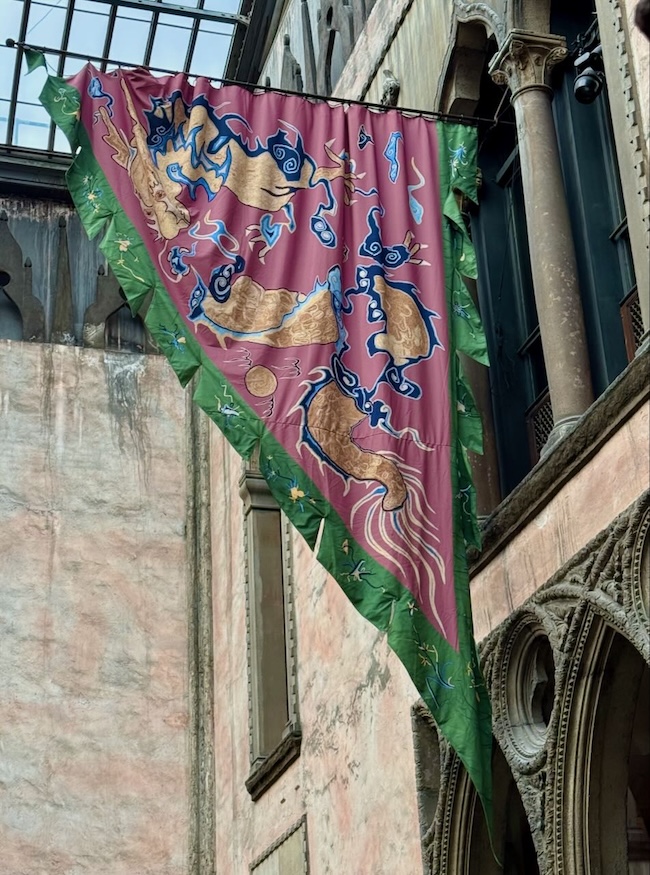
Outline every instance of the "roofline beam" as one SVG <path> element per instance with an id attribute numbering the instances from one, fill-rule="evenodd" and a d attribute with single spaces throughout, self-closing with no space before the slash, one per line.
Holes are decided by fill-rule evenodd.
<path id="1" fill-rule="evenodd" d="M 158 13 L 181 16 L 185 18 L 190 18 L 242 26 L 248 26 L 250 20 L 248 16 L 189 7 L 166 3 L 162 4 L 156 0 L 93 0 L 93 2 L 101 3 L 114 7 L 125 7 Z"/>

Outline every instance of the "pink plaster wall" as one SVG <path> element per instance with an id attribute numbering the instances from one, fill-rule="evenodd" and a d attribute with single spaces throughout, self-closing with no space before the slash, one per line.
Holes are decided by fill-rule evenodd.
<path id="1" fill-rule="evenodd" d="M 188 813 L 187 593 L 184 536 L 186 490 L 182 392 L 164 359 L 57 346 L 0 341 L 0 830 L 0 872 L 5 875 L 186 875 L 188 868 Z"/>
<path id="2" fill-rule="evenodd" d="M 648 455 L 649 410 L 646 404 L 626 422 L 600 450 L 506 546 L 489 565 L 479 572 L 470 582 L 476 639 L 480 641 L 528 598 L 560 568 L 634 501 L 650 484 L 650 459 Z"/>
<path id="3" fill-rule="evenodd" d="M 253 859 L 307 812 L 311 875 L 371 875 L 416 875 L 422 868 L 420 853 L 410 709 L 418 694 L 382 636 L 353 609 L 337 585 L 316 563 L 301 537 L 294 537 L 294 582 L 298 664 L 298 692 L 303 741 L 300 757 L 257 802 L 252 802 L 243 784 L 249 773 L 248 715 L 242 502 L 233 502 L 242 463 L 213 429 L 212 506 L 214 525 L 215 723 L 217 852 L 220 875 L 241 875 Z"/>

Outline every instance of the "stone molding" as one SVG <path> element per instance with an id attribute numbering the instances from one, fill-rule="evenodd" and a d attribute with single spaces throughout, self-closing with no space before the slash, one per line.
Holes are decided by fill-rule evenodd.
<path id="1" fill-rule="evenodd" d="M 299 830 L 302 830 L 303 846 L 303 861 L 305 868 L 305 873 L 309 872 L 308 846 L 307 827 L 307 815 L 303 814 L 301 818 L 294 824 L 290 827 L 250 864 L 249 869 L 251 873 L 273 854 L 277 850 L 295 833 Z"/>
<path id="2" fill-rule="evenodd" d="M 190 766 L 190 802 L 189 875 L 214 875 L 216 870 L 215 851 L 216 819 L 215 803 L 214 674 L 214 636 L 213 631 L 210 472 L 210 420 L 193 402 L 193 390 L 186 394 L 187 442 L 187 470 L 188 488 L 186 534 L 188 577 L 188 628 L 189 666 L 188 689 L 191 733 Z M 193 377 L 192 388 L 196 387 L 197 378 Z"/>
<path id="3" fill-rule="evenodd" d="M 245 786 L 253 801 L 259 799 L 264 793 L 300 755 L 302 736 L 300 729 L 293 729 L 280 743 L 267 758 L 253 766 L 249 775 L 245 782 Z"/>
<path id="4" fill-rule="evenodd" d="M 454 17 L 456 22 L 469 23 L 476 21 L 482 22 L 488 31 L 494 34 L 497 40 L 498 45 L 502 45 L 506 38 L 506 27 L 503 20 L 496 10 L 486 3 L 480 2 L 466 2 L 466 0 L 454 0 Z"/>
<path id="5" fill-rule="evenodd" d="M 366 21 L 366 25 L 357 38 L 343 70 L 332 92 L 334 96 L 364 100 L 405 18 L 413 4 L 414 0 L 376 0 Z M 400 71 L 395 71 L 398 76 Z"/>
<path id="6" fill-rule="evenodd" d="M 642 111 L 643 94 L 639 89 L 630 54 L 630 38 L 624 4 L 619 0 L 597 0 L 596 7 L 600 25 L 600 36 L 603 49 L 603 58 L 610 95 L 617 94 L 617 99 L 611 101 L 610 106 L 625 206 L 628 218 L 630 239 L 645 329 L 650 331 L 650 299 L 648 295 L 650 264 L 648 241 L 650 237 L 650 192 L 648 174 L 648 143 L 643 132 Z"/>
<path id="7" fill-rule="evenodd" d="M 482 530 L 482 551 L 471 553 L 470 575 L 474 576 L 491 562 L 504 548 L 551 500 L 570 479 L 598 452 L 617 430 L 623 426 L 650 397 L 650 386 L 647 377 L 650 354 L 650 349 L 639 354 L 583 415 L 573 430 L 552 449 L 496 509 L 487 520 Z"/>
<path id="8" fill-rule="evenodd" d="M 551 69 L 567 57 L 566 39 L 561 36 L 536 34 L 518 30 L 511 30 L 490 64 L 489 71 L 492 78 L 496 83 L 510 87 L 512 102 L 523 92 L 532 89 L 552 92 L 548 81 Z"/>
<path id="9" fill-rule="evenodd" d="M 258 460 L 254 458 L 244 464 L 239 483 L 239 490 L 244 512 L 243 542 L 244 548 L 247 671 L 248 723 L 250 770 L 245 785 L 253 801 L 257 800 L 300 755 L 302 736 L 300 725 L 297 668 L 297 652 L 296 627 L 293 588 L 293 560 L 291 527 L 272 495 L 265 480 L 259 471 Z M 254 510 L 276 510 L 281 516 L 282 560 L 286 642 L 287 689 L 289 720 L 281 739 L 267 757 L 255 759 L 255 720 L 253 668 L 255 643 L 252 631 L 253 619 L 253 598 L 250 571 L 250 551 L 254 549 L 250 536 L 247 517 Z"/>
<path id="10" fill-rule="evenodd" d="M 548 580 L 546 584 L 483 641 L 480 650 L 483 669 L 493 705 L 493 732 L 519 791 L 537 853 L 540 873 L 562 873 L 577 875 L 576 863 L 587 835 L 576 837 L 570 831 L 584 829 L 567 810 L 568 799 L 575 813 L 575 798 L 589 791 L 580 785 L 576 770 L 565 766 L 576 750 L 588 757 L 581 740 L 588 734 L 598 702 L 598 678 L 614 640 L 621 635 L 650 666 L 650 625 L 646 577 L 650 558 L 650 490 L 646 492 Z M 465 871 L 469 855 L 476 798 L 457 758 L 440 739 L 440 791 L 434 820 L 422 838 L 426 871 L 438 875 L 451 871 Z M 531 677 L 519 666 L 513 666 L 511 657 L 523 635 L 544 635 L 552 652 L 554 668 L 552 709 L 537 749 L 527 751 L 518 743 L 509 708 L 514 686 Z M 526 650 L 518 650 L 524 660 Z"/>

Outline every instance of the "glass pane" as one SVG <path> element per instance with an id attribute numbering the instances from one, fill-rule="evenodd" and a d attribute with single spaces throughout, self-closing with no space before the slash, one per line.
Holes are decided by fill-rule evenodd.
<path id="1" fill-rule="evenodd" d="M 76 0 L 75 5 L 75 10 L 92 13 L 108 18 L 110 11 L 110 7 L 99 4 L 93 0 Z"/>
<path id="2" fill-rule="evenodd" d="M 254 656 L 252 663 L 257 711 L 254 720 L 255 756 L 267 756 L 279 743 L 289 718 L 288 706 L 286 644 L 285 637 L 281 518 L 279 511 L 254 509 L 249 516 L 250 533 L 249 554 L 252 561 L 251 575 L 252 649 Z"/>
<path id="3" fill-rule="evenodd" d="M 69 51 L 101 57 L 103 51 L 105 39 L 106 19 L 98 17 L 87 12 L 74 11 L 68 45 Z"/>
<path id="4" fill-rule="evenodd" d="M 153 50 L 150 61 L 150 67 L 175 71 L 183 69 L 189 38 L 189 28 L 179 28 L 178 25 L 172 26 L 165 24 L 159 23 L 156 31 Z"/>
<path id="5" fill-rule="evenodd" d="M 86 62 L 85 60 L 74 58 L 66 58 L 64 66 L 64 77 L 68 78 L 74 75 L 78 72 L 85 66 Z"/>
<path id="6" fill-rule="evenodd" d="M 205 21 L 201 23 L 201 32 L 216 34 L 226 36 L 230 39 L 234 31 L 234 27 L 224 23 L 216 22 L 207 22 Z"/>
<path id="7" fill-rule="evenodd" d="M 23 57 L 20 74 L 19 99 L 24 102 L 29 103 L 40 104 L 39 100 L 39 96 L 44 84 L 45 78 L 45 72 L 41 67 L 28 76 L 27 66 L 25 58 Z M 49 54 L 45 56 L 48 67 L 48 72 L 55 73 L 59 57 L 55 55 Z"/>
<path id="8" fill-rule="evenodd" d="M 152 13 L 147 10 L 141 10 L 129 7 L 122 8 L 118 17 L 124 20 L 143 21 L 150 22 Z"/>
<path id="9" fill-rule="evenodd" d="M 60 129 L 56 128 L 55 130 L 54 151 L 59 152 L 68 153 L 72 152 L 68 141 L 64 133 Z"/>
<path id="10" fill-rule="evenodd" d="M 110 48 L 108 53 L 110 58 L 127 63 L 142 64 L 144 49 L 146 45 L 151 19 L 151 13 L 147 13 L 145 18 L 136 19 L 130 16 L 117 15 Z"/>
<path id="11" fill-rule="evenodd" d="M 23 3 L 18 0 L 3 0 L 2 5 L 2 18 L 3 34 L 4 38 L 10 38 L 18 39 L 19 35 L 20 22 L 23 9 Z M 15 50 L 8 50 L 13 54 Z"/>
<path id="12" fill-rule="evenodd" d="M 26 38 L 27 42 L 36 45 L 43 45 L 49 47 L 59 47 L 62 38 L 66 11 L 65 6 L 48 6 L 40 5 L 31 7 Z"/>
<path id="13" fill-rule="evenodd" d="M 0 98 L 9 98 L 11 93 L 11 87 L 16 59 L 17 55 L 16 50 L 2 45 L 0 48 Z"/>
<path id="14" fill-rule="evenodd" d="M 9 101 L 4 99 L 0 98 L 0 143 L 5 143 L 6 141 Z"/>
<path id="15" fill-rule="evenodd" d="M 192 70 L 194 74 L 217 78 L 222 76 L 227 58 L 230 45 L 231 37 L 217 35 L 200 31 L 198 35 L 192 63 Z"/>
<path id="16" fill-rule="evenodd" d="M 34 106 L 17 101 L 14 129 L 13 143 L 20 146 L 37 149 L 47 149 L 50 123 L 48 114 L 42 106 Z"/>
<path id="17" fill-rule="evenodd" d="M 211 11 L 215 11 L 227 13 L 238 14 L 240 9 L 240 4 L 239 0 L 205 0 L 204 8 Z"/>

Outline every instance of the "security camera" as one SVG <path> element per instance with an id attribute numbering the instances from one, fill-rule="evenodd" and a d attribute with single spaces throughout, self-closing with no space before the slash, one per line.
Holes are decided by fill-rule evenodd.
<path id="1" fill-rule="evenodd" d="M 594 102 L 602 90 L 605 80 L 602 55 L 602 46 L 598 45 L 593 50 L 585 52 L 576 59 L 574 63 L 576 74 L 574 85 L 574 95 L 578 102 L 588 104 Z"/>

